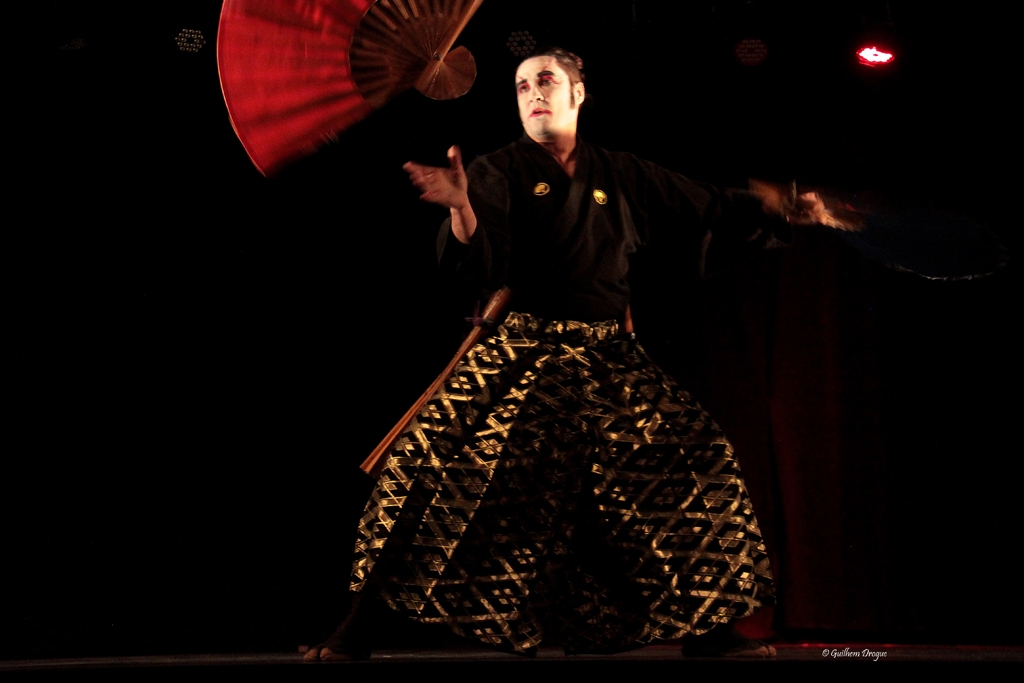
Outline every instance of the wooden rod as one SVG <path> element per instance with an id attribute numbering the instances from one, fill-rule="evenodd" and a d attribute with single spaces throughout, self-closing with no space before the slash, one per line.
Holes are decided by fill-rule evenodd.
<path id="1" fill-rule="evenodd" d="M 404 415 L 360 466 L 361 470 L 376 479 L 379 475 L 395 442 L 430 399 L 434 396 L 465 356 L 487 333 L 490 327 L 503 311 L 511 297 L 511 290 L 504 286 L 492 295 L 483 311 L 481 324 L 475 326 L 461 345 L 453 358 L 441 373 Z"/>

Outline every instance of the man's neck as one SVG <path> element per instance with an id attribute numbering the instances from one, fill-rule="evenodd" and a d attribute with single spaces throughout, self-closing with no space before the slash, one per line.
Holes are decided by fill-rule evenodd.
<path id="1" fill-rule="evenodd" d="M 534 140 L 552 155 L 569 177 L 573 177 L 575 169 L 577 140 L 575 130 L 570 133 L 561 134 Z"/>

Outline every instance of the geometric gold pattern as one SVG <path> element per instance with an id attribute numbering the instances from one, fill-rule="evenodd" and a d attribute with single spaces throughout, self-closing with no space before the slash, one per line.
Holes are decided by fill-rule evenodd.
<path id="1" fill-rule="evenodd" d="M 447 625 L 458 634 L 510 651 L 528 653 L 555 627 L 569 653 L 608 653 L 706 631 L 716 624 L 742 617 L 774 599 L 766 551 L 731 445 L 708 415 L 649 359 L 631 335 L 618 335 L 616 323 L 545 322 L 513 312 L 495 333 L 472 350 L 397 441 L 361 519 L 351 588 L 379 591 L 387 606 L 421 622 Z"/>

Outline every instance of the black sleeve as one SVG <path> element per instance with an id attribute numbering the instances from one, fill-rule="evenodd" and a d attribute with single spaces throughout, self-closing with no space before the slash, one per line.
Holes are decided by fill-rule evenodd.
<path id="1" fill-rule="evenodd" d="M 765 212 L 760 198 L 748 191 L 729 189 L 719 193 L 718 206 L 706 233 L 701 262 L 701 275 L 706 277 L 745 260 L 761 251 L 791 244 L 793 238 L 791 226 L 780 216 L 771 215 Z"/>
<path id="2" fill-rule="evenodd" d="M 444 273 L 472 286 L 493 290 L 505 284 L 507 277 L 510 238 L 509 233 L 510 194 L 508 178 L 483 157 L 471 163 L 467 170 L 469 200 L 477 219 L 477 227 L 468 245 L 459 242 L 452 232 L 450 217 L 443 222 L 437 239 L 437 253 L 440 267 Z"/>
<path id="3" fill-rule="evenodd" d="M 750 192 L 730 189 L 720 191 L 707 184 L 699 183 L 645 161 L 637 160 L 637 172 L 642 179 L 640 204 L 646 204 L 645 233 L 640 236 L 654 248 L 664 248 L 680 256 L 689 254 L 696 259 L 699 276 L 704 277 L 745 259 L 761 250 L 786 244 L 792 239 L 790 227 L 782 218 L 764 214 L 760 200 Z"/>

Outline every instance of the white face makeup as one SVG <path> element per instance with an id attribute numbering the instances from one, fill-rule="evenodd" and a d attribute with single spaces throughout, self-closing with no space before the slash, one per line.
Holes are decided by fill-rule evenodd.
<path id="1" fill-rule="evenodd" d="M 561 134 L 575 135 L 579 104 L 583 101 L 584 87 L 582 83 L 571 84 L 569 76 L 561 67 L 556 58 L 548 56 L 537 56 L 524 61 L 516 71 L 515 84 L 521 121 L 528 136 L 537 142 L 548 141 Z"/>

